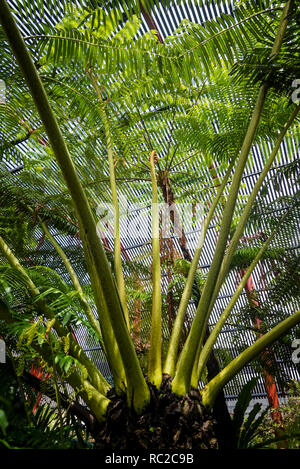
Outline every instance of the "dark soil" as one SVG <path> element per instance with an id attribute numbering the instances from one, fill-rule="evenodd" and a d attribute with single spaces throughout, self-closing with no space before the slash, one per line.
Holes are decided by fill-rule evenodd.
<path id="1" fill-rule="evenodd" d="M 152 385 L 148 383 L 151 395 L 150 405 L 142 415 L 137 415 L 128 408 L 125 397 L 116 396 L 112 390 L 109 396 L 111 400 L 107 413 L 107 419 L 97 434 L 95 440 L 95 448 L 103 450 L 110 450 L 114 449 L 131 451 L 154 450 L 163 449 L 167 450 L 190 449 L 218 449 L 218 444 L 215 435 L 215 421 L 201 403 L 200 393 L 196 390 L 192 390 L 188 396 L 178 397 L 170 390 L 170 380 L 165 377 L 159 390 Z"/>

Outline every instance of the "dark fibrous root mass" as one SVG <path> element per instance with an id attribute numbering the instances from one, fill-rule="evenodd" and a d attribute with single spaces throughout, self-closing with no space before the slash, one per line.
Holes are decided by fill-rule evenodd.
<path id="1" fill-rule="evenodd" d="M 215 422 L 210 414 L 201 403 L 201 396 L 198 390 L 192 390 L 189 395 L 178 397 L 171 390 L 169 377 L 164 377 L 159 390 L 148 382 L 151 396 L 150 404 L 142 414 L 138 415 L 127 407 L 126 397 L 116 396 L 112 390 L 109 396 L 111 402 L 108 408 L 106 421 L 97 433 L 95 440 L 95 447 L 102 450 L 124 450 L 128 451 L 157 450 L 180 450 L 218 449 L 218 444 L 215 435 Z"/>

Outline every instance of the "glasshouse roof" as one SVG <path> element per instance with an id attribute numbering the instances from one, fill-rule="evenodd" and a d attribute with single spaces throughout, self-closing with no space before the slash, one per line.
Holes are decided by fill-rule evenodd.
<path id="1" fill-rule="evenodd" d="M 79 25 L 84 13 L 89 15 L 93 2 L 10 1 L 9 5 L 41 77 L 65 138 L 69 144 L 71 156 L 96 218 L 108 258 L 112 255 L 114 244 L 113 213 L 109 163 L 106 156 L 105 131 L 97 105 L 99 100 L 112 127 L 113 154 L 121 216 L 120 229 L 121 253 L 125 273 L 132 276 L 136 268 L 140 286 L 146 297 L 152 290 L 151 196 L 152 190 L 149 157 L 152 151 L 157 151 L 159 178 L 159 203 L 174 201 L 184 234 L 171 231 L 169 236 L 160 235 L 161 260 L 166 260 L 162 270 L 162 290 L 165 297 L 178 280 L 175 274 L 170 274 L 167 261 L 170 255 L 180 271 L 180 259 L 191 261 L 203 228 L 203 220 L 209 209 L 231 161 L 235 159 L 249 120 L 249 111 L 254 105 L 258 80 L 248 86 L 229 71 L 226 59 L 235 64 L 247 54 L 247 49 L 252 40 L 241 27 L 242 41 L 235 47 L 229 41 L 235 37 L 226 36 L 223 45 L 224 57 L 209 37 L 220 22 L 229 32 L 232 24 L 244 24 L 240 11 L 236 17 L 235 2 L 223 1 L 154 1 L 150 12 L 142 6 L 140 14 L 128 18 L 124 4 L 121 16 L 114 12 L 107 20 L 108 32 L 91 40 L 84 28 L 68 29 L 68 25 Z M 39 216 L 46 217 L 53 236 L 76 263 L 75 270 L 82 283 L 88 285 L 89 281 L 71 197 L 57 162 L 53 156 L 48 138 L 15 62 L 5 45 L 0 76 L 5 86 L 0 132 L 2 159 L 0 166 L 1 186 L 0 201 L 10 199 L 31 207 L 34 222 L 33 237 L 20 251 L 20 259 L 26 266 L 37 265 L 56 266 L 65 281 L 69 281 L 68 274 L 37 222 Z M 257 250 L 298 192 L 299 126 L 287 132 L 261 190 L 252 215 L 248 220 L 240 246 L 242 254 L 236 258 L 215 303 L 208 323 L 213 326 L 233 295 L 241 278 L 245 248 Z M 243 176 L 232 223 L 238 224 L 240 214 L 261 174 L 278 136 L 278 126 L 282 127 L 289 113 L 284 92 L 277 100 L 271 98 L 279 91 L 273 88 L 270 94 Z M 264 319 L 272 324 L 299 308 L 299 295 L 282 301 L 271 295 L 276 276 L 273 266 L 275 257 L 282 248 L 294 258 L 299 257 L 299 234 L 295 228 L 298 211 L 294 211 L 289 225 L 290 231 L 280 229 L 274 238 L 269 255 L 254 269 L 252 277 L 260 301 L 264 306 Z M 234 357 L 254 340 L 252 326 L 240 320 L 249 308 L 246 289 L 241 295 L 216 344 L 220 360 L 225 364 L 229 355 Z M 207 232 L 197 271 L 201 279 L 205 279 L 213 258 L 224 206 L 220 202 Z M 85 325 L 76 329 L 77 341 L 108 378 L 110 372 L 97 341 L 88 334 Z M 176 92 L 162 82 L 152 89 L 155 73 L 144 51 L 147 43 L 151 53 L 161 57 L 161 69 L 169 68 Z M 255 374 L 255 368 L 247 366 L 225 388 L 226 398 L 235 398 L 243 385 Z M 286 357 L 284 347 L 277 353 L 276 362 L 283 375 L 299 380 L 298 368 Z M 183 74 L 176 84 L 175 67 L 168 60 L 176 53 Z M 91 21 L 99 25 L 103 18 L 101 11 L 108 10 L 116 2 L 94 2 L 105 5 Z M 253 392 L 256 397 L 267 395 L 261 378 Z M 194 67 L 198 74 L 189 71 L 185 58 L 190 51 L 193 55 Z M 145 307 L 143 333 L 145 337 L 149 325 L 150 311 Z M 191 321 L 195 313 L 195 302 L 190 300 L 187 321 Z M 232 171 L 222 196 L 224 203 L 229 194 Z M 163 323 L 163 340 L 169 337 L 168 320 Z M 74 41 L 62 42 L 58 52 L 57 40 L 69 35 Z M 262 4 L 260 10 L 271 8 L 272 2 L 256 2 Z M 195 51 L 201 51 L 202 65 Z M 269 17 L 264 28 L 268 35 Z M 258 11 L 253 11 L 253 26 Z M 134 305 L 134 295 L 128 300 Z M 98 45 L 102 52 L 97 56 Z"/>

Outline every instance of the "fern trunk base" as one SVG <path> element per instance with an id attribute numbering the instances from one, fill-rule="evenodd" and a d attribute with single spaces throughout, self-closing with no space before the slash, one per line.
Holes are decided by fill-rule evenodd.
<path id="1" fill-rule="evenodd" d="M 142 414 L 138 415 L 129 409 L 125 398 L 115 395 L 113 391 L 109 391 L 109 398 L 111 402 L 107 408 L 106 421 L 95 436 L 95 448 L 103 451 L 120 450 L 132 451 L 161 450 L 183 450 L 218 449 L 219 445 L 215 433 L 215 422 L 212 417 L 212 413 L 206 410 L 202 404 L 200 393 L 193 389 L 189 395 L 178 397 L 171 390 L 169 378 L 164 377 L 159 390 L 149 382 L 148 385 L 151 397 L 150 404 Z"/>

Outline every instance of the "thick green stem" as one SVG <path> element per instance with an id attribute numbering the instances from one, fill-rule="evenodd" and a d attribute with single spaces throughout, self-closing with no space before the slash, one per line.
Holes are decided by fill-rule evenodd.
<path id="1" fill-rule="evenodd" d="M 102 348 L 105 350 L 102 337 L 99 323 L 95 317 L 86 299 L 80 283 L 78 278 L 74 270 L 70 261 L 63 250 L 51 234 L 44 222 L 40 218 L 39 220 L 42 228 L 45 234 L 50 241 L 54 247 L 56 251 L 62 260 L 70 276 L 72 282 L 75 289 L 78 293 L 81 304 L 86 316 L 93 328 L 97 334 Z"/>
<path id="2" fill-rule="evenodd" d="M 112 195 L 112 199 L 114 207 L 114 266 L 116 281 L 128 329 L 130 330 L 130 323 L 128 310 L 127 306 L 127 302 L 125 284 L 122 265 L 121 253 L 120 230 L 119 217 L 120 219 L 119 211 L 119 207 L 115 175 L 114 164 L 110 133 L 106 113 L 104 109 L 105 131 L 107 146 L 109 164 L 110 176 L 110 183 Z"/>
<path id="3" fill-rule="evenodd" d="M 260 91 L 245 140 L 233 179 L 228 199 L 224 211 L 218 240 L 213 259 L 203 291 L 189 335 L 182 352 L 176 373 L 172 384 L 172 388 L 175 393 L 180 395 L 188 392 L 190 388 L 190 383 L 192 370 L 198 346 L 206 323 L 207 313 L 215 283 L 224 254 L 231 225 L 231 222 L 242 175 L 258 124 L 265 100 L 267 88 L 265 84 Z"/>
<path id="4" fill-rule="evenodd" d="M 78 373 L 71 373 L 66 379 L 66 380 L 84 401 L 99 422 L 104 422 L 105 418 L 108 405 L 112 401 L 97 391 L 87 379 L 83 379 Z"/>
<path id="5" fill-rule="evenodd" d="M 198 377 L 198 364 L 201 351 L 200 342 L 198 348 L 198 349 L 196 354 L 194 363 L 191 376 L 191 388 L 197 389 L 199 380 Z"/>
<path id="6" fill-rule="evenodd" d="M 280 133 L 274 148 L 257 181 L 250 195 L 249 195 L 247 203 L 243 211 L 236 228 L 223 260 L 215 286 L 209 309 L 209 313 L 210 313 L 229 269 L 234 254 L 237 246 L 242 235 L 249 215 L 251 211 L 253 204 L 262 185 L 276 157 L 282 142 L 288 130 L 295 120 L 300 110 L 300 106 L 297 106 L 284 126 Z"/>
<path id="7" fill-rule="evenodd" d="M 128 398 L 137 412 L 141 412 L 148 404 L 150 400 L 150 393 L 143 376 L 125 320 L 120 300 L 104 250 L 97 233 L 95 222 L 88 200 L 82 186 L 63 137 L 51 107 L 46 93 L 36 68 L 5 0 L 0 0 L 0 21 L 30 90 L 31 94 L 48 136 L 57 162 L 60 167 L 78 214 L 94 259 L 95 273 L 99 278 L 107 308 L 126 372 L 127 382 L 131 384 L 134 391 Z"/>
<path id="8" fill-rule="evenodd" d="M 84 234 L 84 230 L 80 230 L 83 232 L 82 241 L 85 257 L 88 272 L 93 290 L 99 318 L 99 322 L 110 369 L 112 373 L 114 383 L 114 387 L 117 394 L 120 395 L 126 392 L 126 377 L 123 363 L 113 330 L 106 302 L 104 300 L 102 288 L 95 271 L 94 261 Z"/>
<path id="9" fill-rule="evenodd" d="M 227 202 L 224 209 L 222 221 L 217 244 L 212 262 L 191 329 L 187 340 L 182 351 L 180 359 L 172 385 L 172 390 L 179 395 L 185 394 L 189 391 L 192 371 L 199 343 L 204 335 L 205 328 L 207 324 L 209 308 L 215 285 L 226 247 L 237 197 L 244 169 L 253 143 L 260 120 L 267 94 L 268 88 L 268 84 L 263 84 L 260 88 L 256 102 L 240 153 L 236 169 L 233 178 Z M 279 52 L 286 29 L 287 25 L 287 17 L 292 1 L 288 1 L 283 10 L 278 32 L 271 53 L 271 57 L 276 56 Z"/>
<path id="10" fill-rule="evenodd" d="M 158 195 L 157 192 L 157 183 L 155 171 L 155 159 L 157 155 L 155 151 L 152 151 L 150 155 L 150 164 L 152 184 L 152 283 L 153 287 L 152 300 L 152 319 L 150 341 L 150 347 L 148 361 L 148 380 L 159 388 L 162 378 L 161 345 L 162 347 L 161 338 L 162 307 L 161 296 L 161 283 L 160 260 L 159 231 Z"/>
<path id="11" fill-rule="evenodd" d="M 225 175 L 203 224 L 200 236 L 188 274 L 188 275 L 177 313 L 170 339 L 163 372 L 173 377 L 175 372 L 176 363 L 180 338 L 188 305 L 191 297 L 192 289 L 195 276 L 202 250 L 207 231 L 213 216 L 216 207 L 221 197 L 234 165 L 235 158 L 233 159 L 228 168 Z"/>
<path id="12" fill-rule="evenodd" d="M 203 223 L 200 236 L 191 265 L 189 269 L 188 275 L 180 302 L 176 318 L 174 322 L 164 366 L 164 374 L 168 374 L 172 377 L 174 376 L 181 334 L 187 309 L 191 296 L 193 284 L 195 276 L 203 246 L 208 225 L 206 222 L 208 217 Z"/>
<path id="13" fill-rule="evenodd" d="M 251 274 L 256 266 L 260 260 L 276 234 L 279 228 L 282 224 L 285 219 L 290 212 L 289 209 L 281 219 L 279 223 L 268 238 L 257 254 L 255 258 L 250 265 L 229 302 L 224 311 L 223 311 L 216 324 L 205 343 L 201 352 L 200 355 L 197 368 L 197 383 L 199 380 L 203 372 L 210 354 L 215 343 L 224 325 L 236 303 L 246 284 Z"/>
<path id="14" fill-rule="evenodd" d="M 114 164 L 113 152 L 110 129 L 106 111 L 96 77 L 95 78 L 90 68 L 88 72 L 97 95 L 104 124 L 104 128 L 108 159 L 109 165 L 109 177 L 114 209 L 114 266 L 116 281 L 128 329 L 130 330 L 130 323 L 126 295 L 125 283 L 122 266 L 120 232 L 120 226 L 119 219 L 120 219 L 118 198 Z"/>
<path id="15" fill-rule="evenodd" d="M 295 109 L 281 131 L 275 146 L 263 170 L 260 175 L 256 184 L 248 199 L 248 201 L 240 219 L 232 240 L 227 250 L 223 261 L 221 267 L 212 298 L 208 314 L 209 315 L 212 309 L 222 284 L 228 271 L 233 256 L 236 248 L 244 229 L 247 219 L 259 190 L 275 159 L 286 133 L 299 113 L 300 108 L 298 105 Z M 240 293 L 235 292 L 234 296 L 222 314 L 218 322 L 203 349 L 200 356 L 199 363 L 197 357 L 195 361 L 198 371 L 194 375 L 194 386 L 196 380 L 199 380 L 203 371 L 218 334 L 223 326 L 226 319 L 230 313 Z M 252 269 L 250 266 L 244 279 L 242 279 L 243 288 L 245 284 L 256 264 L 256 262 Z M 213 167 L 213 180 L 218 179 Z M 227 200 L 223 199 L 223 208 Z M 262 248 L 262 255 L 266 248 Z M 238 286 L 239 292 L 243 291 Z M 267 240 L 267 245 L 270 243 Z M 193 372 L 196 367 L 194 366 Z"/>
<path id="16" fill-rule="evenodd" d="M 261 336 L 254 344 L 249 347 L 237 357 L 206 385 L 201 391 L 203 404 L 211 409 L 218 394 L 231 379 L 246 365 L 250 362 L 265 349 L 294 326 L 300 323 L 300 310 L 280 323 L 267 333 Z"/>
<path id="17" fill-rule="evenodd" d="M 79 360 L 88 371 L 91 382 L 101 393 L 105 395 L 110 387 L 109 383 L 105 379 L 90 359 L 86 355 L 78 343 L 69 335 L 69 331 L 60 324 L 56 318 L 53 326 L 59 337 L 69 337 L 70 343 L 70 352 L 73 357 Z M 43 299 L 39 299 L 40 291 L 38 289 L 5 242 L 1 236 L 0 239 L 0 251 L 8 261 L 10 265 L 20 273 L 31 295 L 36 301 L 37 308 L 46 318 L 51 320 L 55 318 L 55 316 L 53 312 Z"/>

